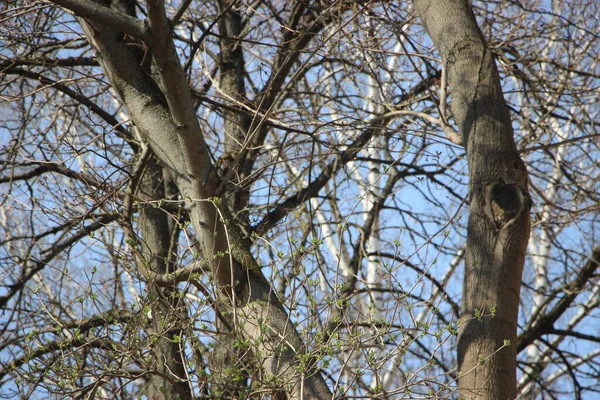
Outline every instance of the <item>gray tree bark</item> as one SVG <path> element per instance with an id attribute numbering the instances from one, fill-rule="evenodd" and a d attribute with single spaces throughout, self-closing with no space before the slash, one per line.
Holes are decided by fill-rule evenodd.
<path id="1" fill-rule="evenodd" d="M 151 335 L 155 336 L 152 340 L 153 365 L 151 365 L 147 393 L 150 400 L 191 399 L 192 395 L 185 368 L 184 344 L 181 340 L 184 336 L 184 324 L 188 323 L 186 305 L 175 287 L 159 287 L 148 281 L 149 289 L 149 299 L 152 305 L 151 325 L 149 329 Z M 175 271 L 175 254 L 171 251 L 176 244 L 178 225 L 165 211 L 143 202 L 160 200 L 166 198 L 169 181 L 169 175 L 160 166 L 155 158 L 151 156 L 141 181 L 138 196 L 141 201 L 141 209 L 139 215 L 139 224 L 141 235 L 141 253 L 144 259 L 137 261 L 146 263 L 146 268 L 158 274 L 166 274 Z"/>
<path id="2" fill-rule="evenodd" d="M 227 300 L 223 305 L 231 319 L 236 334 L 248 344 L 255 354 L 260 354 L 264 381 L 268 381 L 279 399 L 284 391 L 290 399 L 325 399 L 331 397 L 331 392 L 322 377 L 303 356 L 307 351 L 303 342 L 253 256 L 238 227 L 231 220 L 229 210 L 216 195 L 221 182 L 211 161 L 196 115 L 186 77 L 177 55 L 172 38 L 172 26 L 166 15 L 163 2 L 150 0 L 147 4 L 148 14 L 147 24 L 93 3 L 79 0 L 57 0 L 54 2 L 74 10 L 79 16 L 82 27 L 107 77 L 127 108 L 132 120 L 157 157 L 173 176 L 181 194 L 186 200 L 191 221 L 199 240 L 205 262 L 211 266 L 217 284 Z M 148 74 L 139 63 L 121 32 L 127 32 L 145 41 L 148 57 L 152 57 L 154 74 Z"/>
<path id="3" fill-rule="evenodd" d="M 224 152 L 218 160 L 221 178 L 225 181 L 220 185 L 228 187 L 224 194 L 224 202 L 232 217 L 232 220 L 245 236 L 249 233 L 249 216 L 248 212 L 249 190 L 242 182 L 246 176 L 240 166 L 243 162 L 244 151 L 248 146 L 247 140 L 252 120 L 242 106 L 247 104 L 245 81 L 245 60 L 241 42 L 243 23 L 239 2 L 228 0 L 222 0 L 218 2 L 220 16 L 219 21 L 219 42 L 220 46 L 219 63 L 219 92 L 223 98 L 223 102 L 231 106 L 222 110 L 223 120 Z M 247 348 L 241 344 L 218 317 L 214 323 L 220 334 L 214 344 L 214 350 L 210 356 L 209 365 L 211 372 L 213 393 L 217 392 L 224 398 L 245 398 L 250 373 L 243 365 L 248 363 Z"/>
<path id="4" fill-rule="evenodd" d="M 530 201 L 527 185 L 527 171 L 516 150 L 509 112 L 501 89 L 499 76 L 493 57 L 478 27 L 469 2 L 465 0 L 448 0 L 442 1 L 414 0 L 415 7 L 440 54 L 449 78 L 453 116 L 463 136 L 469 170 L 469 190 L 470 212 L 468 224 L 466 258 L 460 328 L 458 340 L 459 396 L 466 398 L 507 400 L 516 398 L 516 336 L 521 278 L 530 225 L 529 218 Z"/>
<path id="5" fill-rule="evenodd" d="M 249 192 L 246 184 L 240 187 L 240 183 L 246 176 L 244 169 L 240 167 L 251 140 L 251 119 L 247 112 L 242 111 L 242 105 L 247 105 L 245 82 L 245 63 L 241 40 L 243 24 L 241 13 L 235 1 L 227 0 L 220 0 L 219 5 L 219 10 L 222 15 L 219 21 L 220 46 L 219 65 L 220 77 L 219 81 L 220 91 L 224 98 L 224 102 L 233 107 L 223 109 L 224 129 L 224 153 L 219 160 L 221 164 L 223 178 L 227 180 L 233 187 L 226 196 L 225 200 L 235 221 L 245 232 L 249 232 L 248 206 Z"/>

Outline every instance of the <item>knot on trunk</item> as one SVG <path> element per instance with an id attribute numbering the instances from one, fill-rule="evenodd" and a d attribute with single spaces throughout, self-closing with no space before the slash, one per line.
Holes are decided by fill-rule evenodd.
<path id="1" fill-rule="evenodd" d="M 494 221 L 498 229 L 500 229 L 515 219 L 521 212 L 524 207 L 525 202 L 525 198 L 520 188 L 513 184 L 508 184 L 501 181 L 489 184 L 486 189 L 486 199 L 488 203 L 490 216 Z"/>

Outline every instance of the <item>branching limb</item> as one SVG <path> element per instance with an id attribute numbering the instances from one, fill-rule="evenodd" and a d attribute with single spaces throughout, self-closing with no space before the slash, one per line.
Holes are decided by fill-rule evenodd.
<path id="1" fill-rule="evenodd" d="M 584 267 L 580 270 L 575 279 L 563 287 L 565 294 L 545 315 L 537 317 L 535 322 L 532 327 L 520 335 L 517 347 L 517 351 L 522 351 L 529 345 L 544 335 L 550 333 L 554 328 L 554 324 L 565 312 L 577 297 L 584 287 L 594 275 L 600 264 L 600 247 L 596 247 Z"/>
<path id="2" fill-rule="evenodd" d="M 99 23 L 117 31 L 122 32 L 145 41 L 149 41 L 150 37 L 147 25 L 141 20 L 113 10 L 107 7 L 102 6 L 90 0 L 50 0 L 51 2 L 70 10 L 76 15 Z"/>

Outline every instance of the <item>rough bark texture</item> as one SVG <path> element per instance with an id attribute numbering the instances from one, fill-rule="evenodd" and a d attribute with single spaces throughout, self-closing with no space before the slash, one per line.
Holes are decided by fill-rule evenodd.
<path id="1" fill-rule="evenodd" d="M 219 21 L 220 45 L 219 65 L 220 75 L 220 89 L 225 103 L 233 107 L 223 109 L 224 129 L 224 153 L 220 159 L 222 174 L 234 188 L 226 195 L 225 199 L 232 215 L 237 223 L 245 232 L 249 232 L 248 207 L 249 192 L 247 186 L 240 188 L 240 183 L 247 176 L 240 166 L 243 162 L 243 156 L 248 153 L 241 154 L 248 146 L 251 122 L 249 115 L 245 112 L 241 112 L 241 104 L 247 104 L 245 84 L 245 67 L 244 56 L 240 39 L 242 34 L 243 22 L 239 8 L 229 0 L 219 1 L 220 11 L 222 15 Z"/>
<path id="2" fill-rule="evenodd" d="M 288 398 L 322 399 L 331 397 L 331 393 L 321 375 L 299 361 L 306 350 L 303 342 L 252 255 L 241 233 L 229 216 L 229 212 L 215 196 L 220 184 L 220 180 L 212 163 L 196 117 L 187 80 L 173 44 L 171 23 L 166 17 L 163 2 L 148 2 L 148 26 L 150 33 L 146 36 L 147 56 L 152 56 L 155 75 L 148 74 L 137 61 L 131 49 L 123 40 L 124 35 L 91 20 L 80 19 L 85 34 L 96 52 L 99 61 L 113 87 L 117 91 L 128 110 L 132 120 L 162 164 L 174 177 L 180 193 L 186 199 L 190 218 L 199 240 L 205 262 L 211 265 L 217 283 L 227 300 L 223 306 L 231 317 L 237 335 L 248 343 L 254 354 L 260 354 L 263 378 L 271 380 L 273 389 L 281 388 L 287 392 Z M 86 10 L 85 3 L 76 2 L 81 6 L 77 11 L 79 15 L 92 18 L 95 14 Z"/>
<path id="3" fill-rule="evenodd" d="M 439 51 L 448 75 L 452 99 L 452 110 L 454 118 L 461 131 L 466 148 L 469 171 L 470 213 L 468 225 L 465 276 L 464 280 L 461 323 L 458 341 L 459 397 L 503 400 L 516 398 L 516 336 L 521 278 L 530 225 L 529 218 L 530 200 L 527 187 L 527 171 L 516 150 L 508 107 L 504 101 L 497 69 L 493 58 L 478 27 L 468 1 L 464 0 L 432 1 L 415 0 L 414 4 L 433 42 Z"/>
<path id="4" fill-rule="evenodd" d="M 231 106 L 222 110 L 223 118 L 224 152 L 219 159 L 220 174 L 227 188 L 224 194 L 224 202 L 236 226 L 240 228 L 245 236 L 249 231 L 248 203 L 249 195 L 248 186 L 241 183 L 246 176 L 240 167 L 246 148 L 251 119 L 247 112 L 242 112 L 242 105 L 247 103 L 245 84 L 245 63 L 241 40 L 243 23 L 240 7 L 235 1 L 223 0 L 218 3 L 220 16 L 219 23 L 219 42 L 220 46 L 219 63 L 219 92 L 223 98 L 223 102 Z M 220 333 L 209 361 L 211 372 L 213 391 L 225 398 L 245 398 L 244 391 L 248 390 L 249 374 L 243 364 L 248 362 L 247 349 L 238 342 L 218 317 L 214 324 Z"/>
<path id="5" fill-rule="evenodd" d="M 183 324 L 187 322 L 187 313 L 185 305 L 175 288 L 160 288 L 150 283 L 149 288 L 150 296 L 153 306 L 150 334 L 155 335 L 153 351 L 153 363 L 146 393 L 149 399 L 158 400 L 179 399 L 183 400 L 192 398 L 191 390 L 186 376 L 184 360 L 184 344 L 174 339 L 183 337 Z M 139 223 L 142 240 L 142 253 L 145 259 L 138 262 L 145 262 L 148 269 L 159 274 L 171 273 L 175 266 L 171 250 L 176 239 L 177 226 L 166 212 L 149 204 L 144 204 L 145 201 L 154 201 L 165 198 L 168 179 L 163 179 L 163 170 L 153 156 L 149 162 L 140 185 L 139 197 L 142 202 L 139 217 Z"/>

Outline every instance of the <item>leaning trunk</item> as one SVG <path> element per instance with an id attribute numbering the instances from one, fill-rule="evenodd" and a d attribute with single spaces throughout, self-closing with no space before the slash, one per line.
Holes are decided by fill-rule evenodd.
<path id="1" fill-rule="evenodd" d="M 466 149 L 469 172 L 469 192 L 470 214 L 468 224 L 465 274 L 463 292 L 461 323 L 458 340 L 459 393 L 461 397 L 507 400 L 516 398 L 516 339 L 520 284 L 529 231 L 530 198 L 528 194 L 526 169 L 516 150 L 508 107 L 503 97 L 498 73 L 493 57 L 478 27 L 468 1 L 463 0 L 430 1 L 415 0 L 415 6 L 433 42 L 438 49 L 449 78 L 452 97 L 452 110 L 454 118 L 461 131 Z"/>

